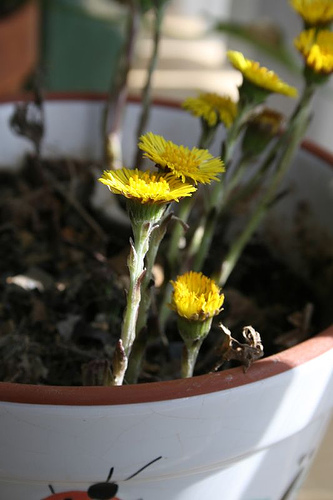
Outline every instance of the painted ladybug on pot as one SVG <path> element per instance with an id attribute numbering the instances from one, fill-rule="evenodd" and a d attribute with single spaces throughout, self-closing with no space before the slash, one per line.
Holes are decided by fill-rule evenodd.
<path id="1" fill-rule="evenodd" d="M 49 485 L 52 494 L 42 500 L 122 500 L 114 495 L 117 494 L 119 487 L 117 483 L 110 481 L 113 474 L 114 468 L 112 467 L 108 476 L 106 482 L 98 483 L 94 484 L 89 487 L 87 492 L 81 491 L 69 491 L 60 493 L 56 493 L 51 485 Z M 126 481 L 131 479 L 140 473 L 145 469 L 154 463 L 162 458 L 161 456 L 153 460 L 125 479 Z"/>

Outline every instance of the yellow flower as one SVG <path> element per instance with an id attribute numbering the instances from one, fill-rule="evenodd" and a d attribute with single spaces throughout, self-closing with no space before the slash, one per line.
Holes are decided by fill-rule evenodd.
<path id="1" fill-rule="evenodd" d="M 220 293 L 220 290 L 214 281 L 205 276 L 201 273 L 191 271 L 181 276 L 178 276 L 176 281 L 171 281 L 174 288 L 170 307 L 178 313 L 178 315 L 189 320 L 200 321 L 204 321 L 216 315 L 220 312 L 224 299 L 224 295 Z"/>
<path id="2" fill-rule="evenodd" d="M 333 4 L 332 0 L 290 0 L 290 4 L 294 9 L 303 19 L 307 26 L 315 26 L 326 25 L 332 22 L 333 18 Z"/>
<path id="3" fill-rule="evenodd" d="M 276 74 L 276 73 L 264 67 L 261 67 L 259 63 L 245 58 L 241 52 L 233 51 L 228 51 L 227 55 L 232 65 L 242 73 L 243 78 L 256 86 L 269 92 L 279 93 L 291 97 L 297 97 L 297 89 L 283 82 Z"/>
<path id="4" fill-rule="evenodd" d="M 218 158 L 214 158 L 207 150 L 195 148 L 190 149 L 186 147 L 176 145 L 170 141 L 167 141 L 161 136 L 150 132 L 140 137 L 139 148 L 145 152 L 144 156 L 152 160 L 160 167 L 169 171 L 184 182 L 187 181 L 206 184 L 214 180 L 219 180 L 217 175 L 224 171 L 223 162 Z"/>
<path id="5" fill-rule="evenodd" d="M 231 126 L 237 114 L 237 104 L 229 97 L 221 96 L 215 93 L 202 93 L 196 98 L 189 97 L 183 102 L 182 107 L 190 112 L 196 117 L 200 117 L 207 122 L 210 127 L 214 127 L 221 121 L 227 128 Z"/>
<path id="6" fill-rule="evenodd" d="M 312 69 L 315 73 L 320 74 L 327 75 L 333 72 L 333 33 L 328 30 L 323 30 L 316 33 L 316 31 L 313 27 L 312 29 L 301 32 L 294 42 L 296 47 L 303 56 L 305 61 L 306 66 Z"/>
<path id="7" fill-rule="evenodd" d="M 174 201 L 179 201 L 179 199 L 190 195 L 197 189 L 190 184 L 184 183 L 180 181 L 171 174 L 157 174 L 150 172 L 143 172 L 136 169 L 134 170 L 123 168 L 115 171 L 105 171 L 99 181 L 104 184 L 115 194 L 120 194 L 129 199 L 137 200 L 142 204 L 165 204 Z"/>

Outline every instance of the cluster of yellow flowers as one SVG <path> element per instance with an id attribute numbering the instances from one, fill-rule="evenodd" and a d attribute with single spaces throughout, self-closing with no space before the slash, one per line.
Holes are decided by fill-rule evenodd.
<path id="1" fill-rule="evenodd" d="M 153 161 L 160 170 L 159 173 L 148 171 L 131 170 L 124 168 L 115 171 L 107 170 L 99 180 L 109 188 L 115 194 L 121 194 L 127 198 L 133 199 L 142 204 L 150 204 L 154 203 L 165 204 L 176 201 L 183 197 L 190 196 L 196 189 L 195 185 L 199 183 L 206 184 L 218 179 L 217 175 L 224 171 L 223 162 L 218 158 L 214 158 L 207 150 L 195 148 L 190 149 L 165 140 L 162 136 L 156 135 L 150 132 L 142 136 L 138 145 L 146 157 Z"/>
<path id="2" fill-rule="evenodd" d="M 333 34 L 328 27 L 333 20 L 333 0 L 290 0 L 291 7 L 303 18 L 305 28 L 294 41 L 295 46 L 304 59 L 307 77 L 315 81 L 319 78 L 330 75 L 333 71 Z M 248 59 L 241 53 L 237 51 L 228 51 L 227 55 L 232 65 L 242 73 L 244 81 L 264 91 L 278 93 L 291 97 L 297 97 L 297 89 L 289 85 L 280 79 L 276 73 L 261 66 L 258 62 Z M 203 119 L 211 127 L 220 122 L 229 128 L 237 114 L 237 105 L 228 97 L 210 93 L 202 93 L 196 98 L 189 98 L 184 101 L 183 107 L 194 115 Z"/>
<path id="3" fill-rule="evenodd" d="M 313 26 L 315 27 L 328 25 L 332 22 L 333 18 L 333 5 L 331 0 L 290 0 L 291 5 L 300 15 L 304 21 L 307 27 Z"/>
<path id="4" fill-rule="evenodd" d="M 199 185 L 221 180 L 221 175 L 229 166 L 240 132 L 244 131 L 242 144 L 244 159 L 253 158 L 262 152 L 278 132 L 282 117 L 276 111 L 259 108 L 272 92 L 295 98 L 298 94 L 297 89 L 280 79 L 276 73 L 247 58 L 239 51 L 228 51 L 229 62 L 243 75 L 243 81 L 239 89 L 239 102 L 234 102 L 231 98 L 213 93 L 202 93 L 196 98 L 187 98 L 183 104 L 184 109 L 201 119 L 203 144 L 209 143 L 220 123 L 227 131 L 220 158 L 213 157 L 207 149 L 190 148 L 172 143 L 159 135 L 149 132 L 139 138 L 138 147 L 146 158 L 154 162 L 157 171 L 143 171 L 125 168 L 105 171 L 99 180 L 115 194 L 124 196 L 127 200 L 129 212 L 137 241 L 132 246 L 132 257 L 129 261 L 131 280 L 127 311 L 125 315 L 123 342 L 126 356 L 130 354 L 135 332 L 135 322 L 138 314 L 141 322 L 140 296 L 136 292 L 140 286 L 145 272 L 143 262 L 148 251 L 148 243 L 153 230 L 150 226 L 159 224 L 171 202 L 191 197 Z M 299 143 L 310 119 L 310 104 L 315 86 L 322 83 L 333 71 L 333 34 L 328 27 L 333 20 L 333 0 L 290 0 L 291 7 L 303 18 L 304 29 L 294 41 L 295 46 L 303 57 L 305 86 L 297 107 L 290 120 L 294 140 L 278 143 L 281 154 L 281 163 L 276 169 L 276 180 L 263 199 L 256 213 L 256 221 L 260 219 L 275 193 L 274 189 L 286 168 L 283 154 L 287 159 L 291 154 L 290 148 Z M 202 341 L 209 331 L 213 317 L 219 314 L 225 298 L 216 282 L 199 272 L 191 271 L 179 276 L 172 282 L 173 290 L 169 307 L 177 312 L 179 329 L 187 349 L 186 362 L 188 366 L 183 367 L 183 376 L 191 376 L 196 356 Z M 211 241 L 221 198 L 218 184 L 211 190 L 207 212 L 213 220 L 206 219 L 200 249 L 200 270 Z M 225 267 L 229 274 L 245 240 L 236 245 L 230 260 Z M 243 162 L 235 172 L 234 180 L 238 179 Z M 228 274 L 220 275 L 218 282 L 223 284 Z M 141 215 L 135 222 L 131 216 L 137 212 Z M 190 207 L 188 203 L 185 210 L 188 215 Z M 144 229 L 135 227 L 139 223 Z M 142 262 L 138 265 L 139 255 Z"/>

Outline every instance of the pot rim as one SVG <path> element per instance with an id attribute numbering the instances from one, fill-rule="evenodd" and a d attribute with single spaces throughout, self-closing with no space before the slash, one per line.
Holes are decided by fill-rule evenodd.
<path id="1" fill-rule="evenodd" d="M 260 360 L 253 364 L 248 372 L 244 373 L 241 367 L 234 368 L 219 372 L 202 375 L 186 379 L 128 385 L 117 387 L 80 386 L 47 386 L 0 382 L 0 401 L 25 404 L 77 406 L 108 406 L 165 401 L 203 395 L 234 388 L 263 380 L 295 368 L 321 355 L 333 348 L 333 324 L 321 333 L 295 346 L 276 354 Z M 105 99 L 105 94 L 88 92 L 83 93 L 77 92 L 56 93 L 46 94 L 46 101 L 100 101 Z M 305 150 L 325 161 L 333 168 L 333 155 L 308 139 L 301 144 Z M 0 105 L 12 102 L 25 101 L 30 98 L 29 94 L 8 98 L 0 97 Z M 166 99 L 155 99 L 154 104 L 167 107 L 179 108 L 179 102 Z M 129 102 L 139 102 L 139 97 L 130 97 Z"/>

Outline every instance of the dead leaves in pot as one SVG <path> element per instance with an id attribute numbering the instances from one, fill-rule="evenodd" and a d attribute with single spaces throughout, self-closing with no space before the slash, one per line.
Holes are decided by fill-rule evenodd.
<path id="1" fill-rule="evenodd" d="M 243 336 L 246 342 L 242 343 L 232 337 L 230 330 L 221 323 L 220 322 L 220 327 L 224 335 L 224 339 L 222 344 L 218 350 L 220 359 L 215 366 L 215 370 L 221 367 L 224 362 L 234 360 L 239 361 L 243 366 L 244 373 L 246 372 L 252 364 L 255 361 L 263 357 L 264 353 L 260 335 L 252 326 L 247 326 L 243 328 Z"/>
<path id="2" fill-rule="evenodd" d="M 312 321 L 314 307 L 312 303 L 308 303 L 302 311 L 297 311 L 289 315 L 287 319 L 291 325 L 295 328 L 293 328 L 287 332 L 282 334 L 275 338 L 275 344 L 280 347 L 284 349 L 294 346 L 310 337 L 311 331 L 313 330 Z"/>
<path id="3" fill-rule="evenodd" d="M 82 366 L 82 379 L 83 385 L 88 386 L 109 386 L 113 385 L 113 376 L 111 370 L 109 361 L 105 359 L 96 359 Z"/>

